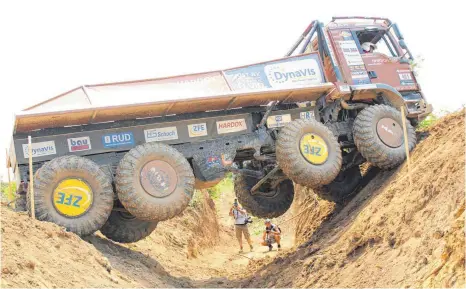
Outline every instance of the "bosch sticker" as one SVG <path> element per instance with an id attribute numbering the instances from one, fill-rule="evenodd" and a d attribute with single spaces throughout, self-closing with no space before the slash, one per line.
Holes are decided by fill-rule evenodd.
<path id="1" fill-rule="evenodd" d="M 206 163 L 208 168 L 217 167 L 221 167 L 222 165 L 220 157 L 216 156 L 210 156 L 209 158 L 208 156 Z"/>
<path id="2" fill-rule="evenodd" d="M 144 133 L 146 142 L 162 141 L 178 139 L 178 136 L 177 129 L 174 125 L 173 127 L 169 127 L 159 128 L 144 130 Z"/>
<path id="3" fill-rule="evenodd" d="M 269 116 L 267 119 L 267 127 L 269 128 L 283 127 L 286 123 L 291 122 L 291 115 L 289 114 L 285 114 L 283 115 L 279 115 Z"/>

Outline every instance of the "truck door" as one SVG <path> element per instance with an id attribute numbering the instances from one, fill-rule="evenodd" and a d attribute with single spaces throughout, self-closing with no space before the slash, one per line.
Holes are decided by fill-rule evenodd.
<path id="1" fill-rule="evenodd" d="M 329 29 L 329 33 L 331 37 L 330 45 L 335 48 L 335 54 L 341 70 L 344 82 L 355 85 L 362 84 L 370 84 L 371 82 L 363 59 L 361 53 L 358 41 L 355 34 L 349 29 L 339 27 L 336 29 Z"/>
<path id="2" fill-rule="evenodd" d="M 417 84 L 408 62 L 402 63 L 402 59 L 399 54 L 401 50 L 397 45 L 393 37 L 386 31 L 382 29 L 367 31 L 365 30 L 355 31 L 357 44 L 360 49 L 361 55 L 368 75 L 371 83 L 382 83 L 390 85 L 399 91 L 413 90 L 417 90 Z M 376 45 L 375 49 L 372 52 L 366 53 L 361 47 L 364 42 L 370 42 Z"/>

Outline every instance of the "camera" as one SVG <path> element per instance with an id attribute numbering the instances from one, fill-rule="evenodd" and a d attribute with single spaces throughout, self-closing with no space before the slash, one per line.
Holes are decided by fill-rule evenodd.
<path id="1" fill-rule="evenodd" d="M 245 224 L 252 223 L 253 222 L 252 217 L 249 216 L 245 221 Z"/>

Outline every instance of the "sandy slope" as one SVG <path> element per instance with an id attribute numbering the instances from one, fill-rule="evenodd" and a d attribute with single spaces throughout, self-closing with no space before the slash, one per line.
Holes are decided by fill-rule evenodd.
<path id="1" fill-rule="evenodd" d="M 246 286 L 306 287 L 465 287 L 464 213 L 465 203 L 465 110 L 445 117 L 427 132 L 420 135 L 423 139 L 412 154 L 412 184 L 409 183 L 406 163 L 396 170 L 381 172 L 354 198 L 343 208 L 334 208 L 333 204 L 323 201 L 315 201 L 315 197 L 311 191 L 301 189 L 307 196 L 301 202 L 309 207 L 308 212 L 301 217 L 297 239 L 312 240 L 297 251 L 270 263 L 258 262 L 252 266 L 262 278 L 243 279 L 240 284 Z"/>

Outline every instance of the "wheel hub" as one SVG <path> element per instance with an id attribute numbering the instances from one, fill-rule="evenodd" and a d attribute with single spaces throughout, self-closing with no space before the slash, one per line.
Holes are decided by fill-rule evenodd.
<path id="1" fill-rule="evenodd" d="M 53 192 L 53 204 L 56 210 L 62 215 L 69 217 L 78 217 L 84 214 L 88 211 L 92 204 L 93 200 L 93 193 L 91 188 L 87 183 L 80 179 L 73 178 L 69 178 L 60 182 Z"/>
<path id="2" fill-rule="evenodd" d="M 390 118 L 383 118 L 378 121 L 376 128 L 378 136 L 383 143 L 388 146 L 394 148 L 400 147 L 403 142 L 403 132 L 401 127 L 398 122 Z"/>
<path id="3" fill-rule="evenodd" d="M 319 136 L 313 133 L 305 133 L 301 138 L 299 144 L 301 153 L 306 160 L 312 164 L 319 165 L 325 163 L 328 158 L 328 148 L 326 142 Z"/>
<path id="4" fill-rule="evenodd" d="M 140 176 L 140 181 L 143 188 L 147 193 L 155 197 L 165 197 L 171 194 L 175 190 L 177 183 L 177 176 L 176 172 L 172 166 L 165 161 L 157 160 L 153 160 L 144 165 L 141 171 Z"/>

